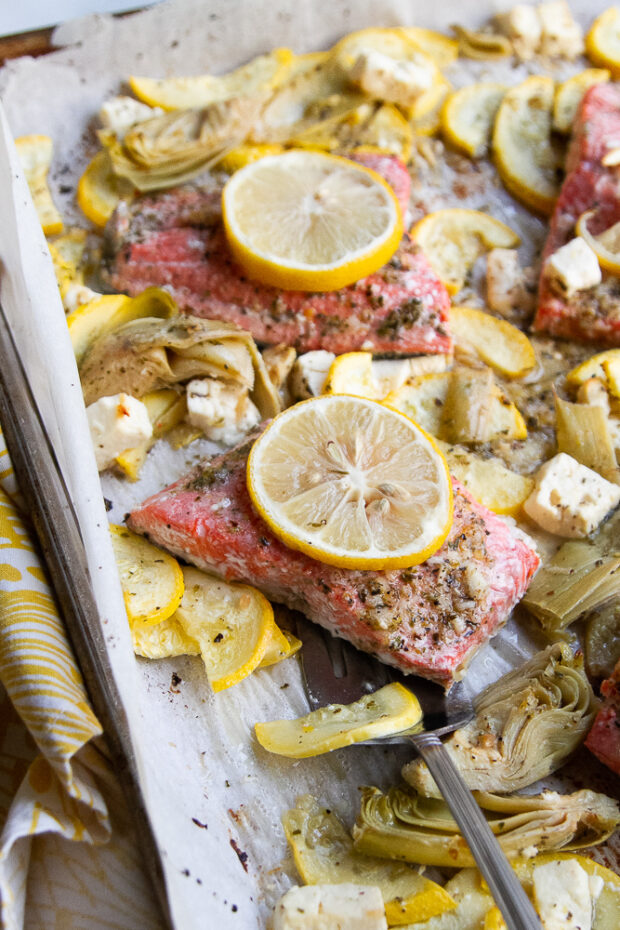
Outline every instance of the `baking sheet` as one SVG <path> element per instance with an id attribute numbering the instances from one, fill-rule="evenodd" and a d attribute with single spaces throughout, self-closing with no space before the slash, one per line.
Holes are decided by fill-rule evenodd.
<path id="1" fill-rule="evenodd" d="M 264 926 L 278 897 L 296 877 L 280 824 L 280 815 L 301 793 L 311 791 L 350 823 L 357 810 L 359 785 L 394 783 L 410 753 L 402 747 L 355 747 L 318 759 L 292 761 L 268 755 L 251 738 L 255 721 L 294 716 L 308 711 L 295 659 L 259 672 L 218 696 L 210 691 L 199 659 L 186 658 L 153 662 L 133 658 L 106 525 L 106 516 L 88 434 L 74 360 L 53 273 L 41 231 L 19 208 L 26 194 L 10 148 L 0 147 L 0 182 L 5 204 L 10 186 L 17 204 L 0 228 L 0 257 L 7 271 L 2 280 L 0 298 L 7 309 L 44 418 L 58 449 L 84 534 L 113 669 L 129 717 L 145 798 L 161 851 L 172 915 L 179 930 L 215 925 L 248 928 Z M 104 97 L 117 93 L 130 72 L 154 75 L 225 70 L 275 46 L 288 45 L 298 53 L 328 46 L 345 32 L 368 25 L 418 24 L 445 28 L 452 21 L 480 22 L 500 5 L 488 3 L 443 3 L 430 8 L 422 3 L 331 0 L 266 2 L 177 0 L 119 21 L 99 17 L 58 28 L 54 39 L 66 47 L 44 59 L 11 61 L 0 76 L 0 92 L 13 134 L 46 133 L 54 138 L 56 152 L 51 182 L 67 222 L 84 222 L 73 202 L 76 181 L 95 148 L 94 118 Z M 477 689 L 534 651 L 535 639 L 513 623 L 475 659 L 469 678 Z M 113 502 L 116 520 L 136 501 L 175 476 L 182 465 L 162 446 L 149 461 L 139 486 L 106 480 L 105 493 Z M 34 238 L 38 248 L 37 264 L 21 265 L 20 237 Z M 591 770 L 609 791 L 611 779 L 586 755 Z"/>

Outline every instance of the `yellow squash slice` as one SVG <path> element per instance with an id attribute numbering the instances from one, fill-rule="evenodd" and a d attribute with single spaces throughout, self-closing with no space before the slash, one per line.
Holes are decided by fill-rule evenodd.
<path id="1" fill-rule="evenodd" d="M 422 52 L 430 58 L 441 68 L 453 63 L 458 57 L 458 41 L 433 30 L 421 27 L 400 27 L 400 31 L 404 33 L 408 40 Z"/>
<path id="2" fill-rule="evenodd" d="M 195 656 L 200 655 L 200 648 L 197 642 L 185 633 L 176 617 L 172 616 L 167 619 L 155 624 L 148 624 L 142 621 L 134 621 L 130 626 L 133 648 L 135 654 L 145 658 L 154 660 L 187 655 Z"/>
<path id="3" fill-rule="evenodd" d="M 514 516 L 519 512 L 524 502 L 533 490 L 534 482 L 531 477 L 522 475 L 509 469 L 498 459 L 484 458 L 460 446 L 455 446 L 439 441 L 440 447 L 445 456 L 451 474 L 461 482 L 470 492 L 474 498 L 495 513 Z"/>
<path id="4" fill-rule="evenodd" d="M 492 82 L 482 82 L 467 85 L 452 93 L 446 99 L 441 110 L 441 124 L 442 134 L 446 142 L 472 158 L 483 157 L 487 152 L 496 115 L 506 90 L 506 85 Z"/>
<path id="5" fill-rule="evenodd" d="M 620 275 L 620 222 L 616 224 L 598 234 L 593 234 L 590 230 L 590 225 L 595 215 L 595 210 L 585 211 L 579 218 L 575 228 L 577 235 L 584 239 L 587 244 L 594 252 L 601 267 L 615 276 Z"/>
<path id="6" fill-rule="evenodd" d="M 442 544 L 450 528 L 452 516 L 451 486 L 445 461 L 432 439 L 406 416 L 373 401 L 346 395 L 322 395 L 289 408 L 275 418 L 254 444 L 248 460 L 247 483 L 254 506 L 273 531 L 287 545 L 325 563 L 347 568 L 384 569 L 420 564 Z"/>
<path id="7" fill-rule="evenodd" d="M 536 361 L 535 351 L 527 336 L 507 321 L 493 316 L 481 310 L 462 306 L 453 306 L 450 311 L 450 329 L 457 347 L 472 348 L 484 362 L 502 375 L 513 378 L 521 377 L 534 368 Z"/>
<path id="8" fill-rule="evenodd" d="M 620 77 L 620 10 L 614 6 L 608 9 L 595 19 L 586 37 L 586 52 L 591 61 L 600 68 L 606 68 L 610 70 L 614 78 Z"/>
<path id="9" fill-rule="evenodd" d="M 284 149 L 282 145 L 278 144 L 250 144 L 248 143 L 233 149 L 226 154 L 222 160 L 218 163 L 217 168 L 222 170 L 231 174 L 247 165 L 268 155 L 273 155 L 280 154 Z"/>
<path id="10" fill-rule="evenodd" d="M 103 228 L 121 200 L 131 201 L 135 195 L 135 189 L 129 181 L 116 175 L 113 169 L 111 160 L 107 150 L 101 150 L 96 154 L 87 167 L 79 180 L 77 191 L 77 201 L 85 216 L 96 225 Z"/>
<path id="11" fill-rule="evenodd" d="M 428 214 L 412 228 L 411 237 L 421 246 L 431 265 L 450 293 L 455 294 L 461 289 L 471 268 L 479 257 L 492 248 L 515 248 L 520 242 L 519 236 L 505 224 L 484 212 L 462 208 L 446 208 Z"/>
<path id="12" fill-rule="evenodd" d="M 168 111 L 179 109 L 205 107 L 212 103 L 229 99 L 238 96 L 250 97 L 267 95 L 276 88 L 286 76 L 294 58 L 293 52 L 286 48 L 279 48 L 267 54 L 258 56 L 238 69 L 223 75 L 206 74 L 192 77 L 180 77 L 157 79 L 135 76 L 130 77 L 129 82 L 134 93 L 139 99 L 153 107 L 159 106 Z"/>
<path id="13" fill-rule="evenodd" d="M 554 81 L 551 77 L 532 76 L 506 93 L 497 112 L 492 141 L 493 155 L 501 178 L 508 191 L 532 210 L 548 215 L 552 210 L 559 191 L 558 169 L 561 163 L 559 153 L 552 140 L 552 121 L 554 94 Z"/>
<path id="14" fill-rule="evenodd" d="M 553 129 L 563 133 L 570 133 L 578 108 L 587 89 L 596 84 L 610 81 L 611 74 L 609 70 L 591 68 L 582 71 L 558 85 L 555 92 L 553 108 Z"/>
<path id="15" fill-rule="evenodd" d="M 620 360 L 620 348 L 610 349 L 594 355 L 571 370 L 567 376 L 567 382 L 571 385 L 579 387 L 591 378 L 598 378 L 604 381 L 606 380 L 605 364 L 610 362 L 615 363 Z"/>
<path id="16" fill-rule="evenodd" d="M 375 400 L 382 399 L 372 372 L 372 354 L 368 352 L 350 352 L 336 357 L 330 368 L 323 389 L 324 394 L 347 394 Z"/>
<path id="17" fill-rule="evenodd" d="M 62 218 L 53 201 L 48 184 L 47 178 L 53 155 L 53 142 L 49 136 L 33 134 L 16 138 L 15 144 L 40 222 L 46 235 L 53 235 L 61 232 L 63 228 Z"/>
<path id="18" fill-rule="evenodd" d="M 410 729 L 421 721 L 422 712 L 417 698 L 399 683 L 394 682 L 348 705 L 334 704 L 326 706 L 294 720 L 279 720 L 255 724 L 256 737 L 263 748 L 273 753 L 293 758 L 302 758 L 319 755 L 375 737 L 390 735 Z"/>
<path id="19" fill-rule="evenodd" d="M 209 681 L 215 692 L 228 688 L 244 679 L 261 664 L 269 647 L 273 632 L 274 618 L 271 604 L 258 590 L 246 585 L 223 582 L 194 568 L 185 567 L 183 572 L 185 588 L 181 602 L 174 616 L 181 626 L 185 634 L 198 643 Z"/>
<path id="20" fill-rule="evenodd" d="M 183 575 L 177 560 L 142 537 L 135 534 L 123 526 L 110 525 L 112 543 L 120 577 L 127 612 L 130 623 L 141 622 L 147 624 L 156 624 L 172 616 L 180 603 L 183 592 Z"/>
<path id="21" fill-rule="evenodd" d="M 59 289 L 63 297 L 70 284 L 83 284 L 84 279 L 83 258 L 86 246 L 87 231 L 83 229 L 74 228 L 67 230 L 64 234 L 57 237 L 48 244 L 53 263 Z"/>
<path id="22" fill-rule="evenodd" d="M 265 653 L 260 663 L 259 668 L 266 668 L 294 655 L 298 652 L 302 645 L 301 641 L 289 631 L 280 629 L 275 622 L 270 628 L 270 639 Z"/>

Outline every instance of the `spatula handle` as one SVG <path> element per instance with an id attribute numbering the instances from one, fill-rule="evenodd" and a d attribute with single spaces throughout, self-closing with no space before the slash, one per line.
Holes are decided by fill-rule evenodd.
<path id="1" fill-rule="evenodd" d="M 541 924 L 530 901 L 474 798 L 438 737 L 430 733 L 421 733 L 411 737 L 412 742 L 427 765 L 467 843 L 481 873 L 487 882 L 495 901 L 503 916 L 509 930 L 541 930 Z"/>

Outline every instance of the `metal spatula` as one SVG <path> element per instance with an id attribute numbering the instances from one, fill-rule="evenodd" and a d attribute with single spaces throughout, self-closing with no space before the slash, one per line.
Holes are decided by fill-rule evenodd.
<path id="1" fill-rule="evenodd" d="M 463 684 L 456 684 L 447 695 L 441 686 L 412 676 L 405 675 L 365 654 L 300 616 L 296 620 L 298 634 L 303 643 L 301 654 L 304 683 L 311 711 L 332 703 L 350 703 L 392 681 L 399 681 L 417 695 L 424 713 L 423 728 L 420 732 L 367 742 L 409 743 L 413 745 L 426 763 L 467 843 L 481 873 L 486 880 L 509 930 L 541 930 L 540 920 L 475 800 L 443 746 L 440 738 L 467 723 L 474 715 L 472 702 Z"/>

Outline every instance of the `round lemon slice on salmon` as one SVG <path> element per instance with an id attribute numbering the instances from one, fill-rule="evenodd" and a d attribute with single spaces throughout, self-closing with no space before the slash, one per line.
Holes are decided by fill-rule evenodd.
<path id="1" fill-rule="evenodd" d="M 263 158 L 239 170 L 226 184 L 223 194 L 223 218 L 229 244 L 234 257 L 251 278 L 283 289 L 316 291 L 337 290 L 374 272 L 388 261 L 397 249 L 403 233 L 402 217 L 397 198 L 389 185 L 375 172 L 344 158 L 306 150 L 292 150 L 283 154 Z"/>
<path id="2" fill-rule="evenodd" d="M 252 501 L 262 518 L 285 544 L 325 563 L 353 569 L 389 569 L 419 564 L 437 550 L 446 538 L 452 519 L 452 491 L 447 465 L 434 440 L 404 414 L 366 398 L 331 394 L 297 404 L 276 417 L 252 447 L 248 462 L 247 481 Z"/>

